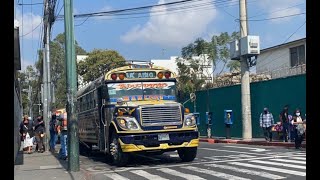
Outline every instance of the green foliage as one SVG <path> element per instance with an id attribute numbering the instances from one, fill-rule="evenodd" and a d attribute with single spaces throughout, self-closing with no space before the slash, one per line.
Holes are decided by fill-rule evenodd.
<path id="1" fill-rule="evenodd" d="M 23 110 L 23 114 L 29 114 L 29 99 L 28 95 L 29 89 L 29 85 L 30 85 L 32 89 L 31 94 L 32 95 L 31 98 L 32 103 L 38 102 L 39 98 L 37 95 L 38 88 L 39 82 L 39 74 L 35 68 L 35 67 L 32 66 L 31 65 L 27 66 L 25 71 L 23 71 L 17 72 L 17 78 L 18 78 L 20 82 L 21 96 Z"/>
<path id="2" fill-rule="evenodd" d="M 209 88 L 211 85 L 205 84 L 205 80 L 198 78 L 202 76 L 210 78 L 211 74 L 216 75 L 221 74 L 224 70 L 227 65 L 230 71 L 236 69 L 240 68 L 240 63 L 230 60 L 229 53 L 229 42 L 240 38 L 239 32 L 234 32 L 230 35 L 226 32 L 224 32 L 219 35 L 213 35 L 210 41 L 206 41 L 201 38 L 196 39 L 194 42 L 189 44 L 181 49 L 182 58 L 177 58 L 176 62 L 178 67 L 179 76 L 178 81 L 178 89 L 180 93 L 180 98 L 183 99 L 189 95 L 189 93 L 198 90 L 205 88 Z M 204 68 L 205 66 L 212 64 L 212 71 L 209 72 L 208 68 Z M 217 72 L 217 66 L 222 63 L 222 68 Z M 194 59 L 194 56 L 197 56 L 201 58 Z"/>
<path id="3" fill-rule="evenodd" d="M 66 76 L 65 71 L 66 73 L 65 56 L 65 35 L 66 34 L 62 33 L 56 36 L 50 43 L 50 58 L 51 82 L 54 87 L 55 92 L 55 103 L 51 104 L 52 109 L 57 108 L 65 107 L 65 106 L 67 102 L 67 98 L 66 93 L 67 95 L 66 86 Z M 36 66 L 40 73 L 40 77 L 42 77 L 43 50 L 38 50 L 39 56 L 39 60 L 36 65 Z M 82 54 L 86 54 L 86 51 L 78 45 L 77 41 L 75 41 L 76 56 L 77 55 Z"/>
<path id="4" fill-rule="evenodd" d="M 84 81 L 85 82 L 89 82 L 94 80 L 102 75 L 106 72 L 112 69 L 125 65 L 125 60 L 117 51 L 111 50 L 104 50 L 96 49 L 89 53 L 88 52 L 88 56 L 84 61 L 80 61 L 78 64 L 78 74 L 82 76 Z"/>

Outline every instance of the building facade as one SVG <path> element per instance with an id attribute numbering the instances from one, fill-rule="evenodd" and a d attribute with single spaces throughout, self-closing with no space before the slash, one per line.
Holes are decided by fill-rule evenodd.
<path id="1" fill-rule="evenodd" d="M 305 73 L 306 69 L 306 38 L 302 38 L 297 40 L 275 46 L 261 50 L 260 54 L 258 56 L 256 63 L 256 73 L 258 74 L 267 73 L 271 74 L 272 78 L 276 78 L 285 77 L 293 75 Z"/>
<path id="2" fill-rule="evenodd" d="M 203 79 L 207 82 L 211 82 L 213 77 L 213 73 L 212 64 L 211 60 L 208 59 L 208 55 L 205 54 L 198 56 L 192 56 L 192 59 L 195 60 L 199 60 L 199 62 L 203 62 L 205 63 L 199 65 L 202 66 L 203 71 L 196 75 L 199 79 Z M 182 59 L 181 57 L 177 56 L 171 56 L 170 59 L 151 59 L 151 62 L 155 64 L 153 65 L 161 66 L 169 69 L 175 73 L 179 78 L 179 74 L 177 65 L 176 60 L 179 59 L 177 58 Z M 187 63 L 186 61 L 186 65 L 189 65 L 188 61 Z"/>

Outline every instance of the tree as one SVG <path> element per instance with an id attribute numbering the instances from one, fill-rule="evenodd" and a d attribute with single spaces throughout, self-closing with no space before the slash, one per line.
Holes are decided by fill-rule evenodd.
<path id="1" fill-rule="evenodd" d="M 67 103 L 66 80 L 66 76 L 65 71 L 66 73 L 65 56 L 65 35 L 64 33 L 60 33 L 55 37 L 53 41 L 50 42 L 50 56 L 51 82 L 54 88 L 55 98 L 55 103 L 51 104 L 52 109 L 56 108 L 65 107 L 66 103 Z M 39 60 L 36 65 L 37 68 L 40 72 L 40 77 L 42 77 L 42 71 L 43 51 L 39 49 Z M 85 50 L 79 46 L 77 41 L 75 41 L 76 56 L 77 55 L 82 54 L 86 54 Z"/>
<path id="2" fill-rule="evenodd" d="M 32 104 L 37 103 L 39 99 L 38 95 L 37 90 L 39 83 L 39 73 L 36 69 L 36 68 L 30 65 L 26 67 L 25 71 L 21 71 L 17 73 L 17 77 L 19 78 L 21 91 L 21 95 L 23 111 L 23 114 L 28 114 L 29 116 L 29 108 L 33 108 L 32 109 L 35 107 L 30 107 L 29 98 L 29 85 L 30 85 L 32 89 L 31 94 L 31 99 L 30 99 Z"/>
<path id="3" fill-rule="evenodd" d="M 83 61 L 78 62 L 78 74 L 83 77 L 84 82 L 88 82 L 87 83 L 96 79 L 106 72 L 112 69 L 122 66 L 126 63 L 125 59 L 116 51 L 112 50 L 108 50 L 94 49 L 92 52 L 88 53 L 88 57 Z"/>
<path id="4" fill-rule="evenodd" d="M 183 92 L 183 95 L 190 93 L 190 87 L 188 86 L 193 86 L 193 91 L 203 89 L 203 86 L 207 88 L 212 86 L 212 84 L 205 84 L 205 80 L 198 78 L 202 76 L 209 77 L 219 75 L 223 72 L 226 66 L 230 69 L 236 69 L 240 67 L 240 64 L 230 60 L 228 46 L 230 41 L 241 38 L 239 32 L 234 32 L 230 35 L 226 32 L 224 32 L 219 35 L 212 36 L 211 41 L 206 41 L 201 38 L 196 39 L 195 41 L 182 48 L 181 52 L 182 58 L 177 58 L 176 62 L 178 67 L 179 76 L 178 80 L 178 89 Z M 208 68 L 203 68 L 208 65 L 212 65 L 212 71 Z M 188 82 L 193 82 L 192 84 L 188 84 Z M 196 55 L 199 58 L 195 58 Z M 219 66 L 222 69 L 218 69 Z"/>

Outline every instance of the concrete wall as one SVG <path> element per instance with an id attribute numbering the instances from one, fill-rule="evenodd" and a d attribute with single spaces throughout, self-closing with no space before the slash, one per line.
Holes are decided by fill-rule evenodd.
<path id="1" fill-rule="evenodd" d="M 14 162 L 16 159 L 16 157 L 20 147 L 20 141 L 19 130 L 19 126 L 22 120 L 22 109 L 20 99 L 20 94 L 19 89 L 16 88 L 15 83 L 14 85 L 14 114 L 13 118 L 14 130 Z"/>
<path id="2" fill-rule="evenodd" d="M 302 41 L 300 41 L 277 47 L 268 49 L 264 51 L 265 50 L 262 50 L 260 55 L 258 55 L 256 67 L 256 73 L 263 73 L 268 71 L 272 71 L 291 66 L 290 59 L 290 48 L 302 45 L 305 45 L 305 49 L 306 47 L 306 41 L 300 40 Z"/>

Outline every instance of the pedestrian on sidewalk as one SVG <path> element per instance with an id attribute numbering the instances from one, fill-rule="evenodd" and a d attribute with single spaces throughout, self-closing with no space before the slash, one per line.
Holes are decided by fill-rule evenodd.
<path id="1" fill-rule="evenodd" d="M 296 109 L 294 114 L 293 119 L 291 122 L 294 126 L 295 128 L 295 147 L 296 149 L 300 149 L 301 148 L 301 144 L 303 139 L 303 135 L 305 131 L 304 125 L 303 124 L 304 122 L 302 116 L 301 118 L 301 113 L 300 109 Z"/>
<path id="2" fill-rule="evenodd" d="M 288 116 L 289 121 L 288 128 L 288 139 L 290 142 L 294 142 L 295 136 L 294 129 L 295 129 L 291 122 L 293 118 L 293 117 L 290 113 Z"/>
<path id="3" fill-rule="evenodd" d="M 23 147 L 27 149 L 27 153 L 30 154 L 32 153 L 33 140 L 34 134 L 34 129 L 33 122 L 28 119 L 30 118 L 26 115 L 25 114 L 23 121 L 24 122 L 20 124 L 20 133 L 22 136 L 24 141 L 23 142 Z"/>
<path id="4" fill-rule="evenodd" d="M 35 123 L 35 136 L 37 144 L 36 149 L 36 151 L 43 153 L 45 151 L 44 144 L 44 140 L 43 142 L 45 129 L 45 124 L 43 120 L 43 118 L 44 117 L 40 116 L 38 118 L 37 116 L 37 121 Z"/>
<path id="5" fill-rule="evenodd" d="M 51 152 L 55 152 L 55 147 L 57 140 L 58 135 L 57 128 L 57 116 L 61 115 L 60 114 L 60 113 L 61 112 L 57 111 L 52 115 L 49 125 L 50 137 L 50 144 L 49 142 L 50 150 Z"/>
<path id="6" fill-rule="evenodd" d="M 281 123 L 283 127 L 283 140 L 284 142 L 288 142 L 288 138 L 289 124 L 289 119 L 288 115 L 289 115 L 288 113 L 289 107 L 287 104 L 283 109 L 279 115 L 279 118 Z"/>
<path id="7" fill-rule="evenodd" d="M 60 159 L 62 159 L 66 160 L 68 156 L 67 149 L 67 114 L 66 112 L 62 114 L 56 119 L 59 121 L 58 130 L 59 135 L 60 133 L 60 140 L 61 148 L 59 152 Z"/>
<path id="8" fill-rule="evenodd" d="M 269 112 L 267 107 L 266 106 L 263 110 L 263 111 L 260 115 L 260 127 L 263 129 L 264 133 L 264 134 L 266 141 L 272 142 L 272 132 L 271 130 L 274 123 L 274 119 L 272 113 Z"/>

